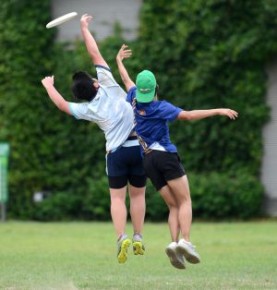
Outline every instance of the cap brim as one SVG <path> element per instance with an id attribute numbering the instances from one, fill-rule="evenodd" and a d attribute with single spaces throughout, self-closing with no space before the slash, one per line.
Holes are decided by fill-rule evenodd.
<path id="1" fill-rule="evenodd" d="M 153 101 L 155 94 L 154 92 L 145 93 L 141 93 L 137 90 L 136 94 L 136 98 L 138 102 L 143 103 L 149 103 L 149 102 Z"/>

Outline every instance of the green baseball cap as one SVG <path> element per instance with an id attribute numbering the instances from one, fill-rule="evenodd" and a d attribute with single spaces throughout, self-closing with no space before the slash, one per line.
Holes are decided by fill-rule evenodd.
<path id="1" fill-rule="evenodd" d="M 138 74 L 136 80 L 136 85 L 137 89 L 136 96 L 137 101 L 141 103 L 148 103 L 152 101 L 154 99 L 155 95 L 156 85 L 157 85 L 155 76 L 154 75 L 151 71 L 147 70 L 144 70 Z"/>

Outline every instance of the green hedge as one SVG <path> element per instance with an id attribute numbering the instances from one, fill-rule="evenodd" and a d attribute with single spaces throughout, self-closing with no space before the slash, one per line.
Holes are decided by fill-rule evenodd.
<path id="1" fill-rule="evenodd" d="M 190 178 L 190 183 L 193 190 L 192 194 L 193 210 L 193 214 L 195 218 L 219 219 L 248 219 L 252 217 L 261 215 L 261 206 L 263 195 L 262 196 L 263 188 L 258 180 L 254 177 L 245 172 L 238 172 L 235 174 L 222 174 L 215 172 L 204 175 L 192 175 Z"/>
<path id="2" fill-rule="evenodd" d="M 0 122 L 4 130 L 0 129 L 0 140 L 10 142 L 11 154 L 9 170 L 9 185 L 10 199 L 8 207 L 11 215 L 18 217 L 24 217 L 29 218 L 31 206 L 30 201 L 30 195 L 35 188 L 39 188 L 45 177 L 45 171 L 43 163 L 48 159 L 45 157 L 46 139 L 43 131 L 46 125 L 48 119 L 45 113 L 49 108 L 48 103 L 41 97 L 40 82 L 40 76 L 49 64 L 46 60 L 51 58 L 54 39 L 54 31 L 46 32 L 45 25 L 49 19 L 49 1 L 38 2 L 32 1 L 11 1 L 3 0 L 0 5 L 0 41 L 1 45 L 0 64 L 0 77 L 1 81 L 0 92 L 0 109 L 1 113 Z"/>
<path id="3" fill-rule="evenodd" d="M 264 70 L 266 64 L 277 52 L 276 21 L 277 3 L 270 1 L 231 0 L 187 1 L 176 0 L 170 1 L 143 1 L 140 17 L 139 38 L 133 42 L 127 42 L 133 50 L 133 58 L 125 62 L 133 79 L 140 70 L 147 68 L 155 71 L 160 88 L 160 99 L 164 98 L 185 109 L 196 109 L 216 107 L 230 107 L 239 111 L 241 117 L 235 122 L 219 117 L 190 123 L 176 122 L 171 125 L 171 138 L 177 145 L 185 167 L 189 173 L 195 217 L 215 219 L 230 218 L 250 218 L 259 215 L 263 190 L 260 180 L 260 171 L 262 155 L 262 129 L 269 116 L 269 110 L 265 101 L 267 77 Z M 48 98 L 39 81 L 46 75 L 54 73 L 56 86 L 68 100 L 73 100 L 70 90 L 71 74 L 80 69 L 91 71 L 92 67 L 82 42 L 70 44 L 55 44 L 56 29 L 46 30 L 45 25 L 50 19 L 50 1 L 2 0 L 0 6 L 0 40 L 1 44 L 0 67 L 0 125 L 0 141 L 9 141 L 11 148 L 9 183 L 10 198 L 8 206 L 10 218 L 46 220 L 79 219 L 110 220 L 107 181 L 105 175 L 105 137 L 95 125 L 84 121 L 78 121 L 58 111 Z M 167 208 L 157 192 L 149 184 L 147 192 L 147 219 L 152 220 L 163 220 L 167 218 Z M 115 55 L 124 41 L 120 34 L 120 28 L 117 24 L 114 36 L 100 43 L 102 53 L 119 79 L 115 63 Z M 40 205 L 33 202 L 33 194 L 39 190 L 51 193 Z"/>
<path id="4" fill-rule="evenodd" d="M 223 220 L 231 220 L 248 219 L 262 214 L 261 210 L 262 194 L 263 189 L 259 181 L 254 177 L 245 172 L 238 172 L 236 175 L 213 172 L 208 174 L 188 174 L 191 191 L 194 219 Z M 49 221 L 81 219 L 92 220 L 110 220 L 110 199 L 107 189 L 108 185 L 105 176 L 99 180 L 94 180 L 90 182 L 86 193 L 82 195 L 70 194 L 67 192 L 58 192 L 48 196 L 42 203 L 34 204 L 33 211 L 33 218 L 41 221 Z M 162 198 L 148 180 L 147 187 L 146 200 L 147 208 L 146 219 L 149 221 L 161 221 L 166 219 L 168 215 L 168 209 Z M 129 204 L 129 200 L 127 196 L 127 207 Z"/>
<path id="5" fill-rule="evenodd" d="M 270 1 L 199 1 L 163 1 L 147 1 L 142 10 L 141 42 L 142 67 L 148 67 L 156 72 L 161 91 L 160 96 L 169 100 L 187 110 L 217 107 L 230 107 L 240 112 L 239 120 L 234 122 L 218 117 L 211 119 L 195 122 L 188 125 L 180 122 L 172 127 L 172 139 L 177 142 L 182 156 L 185 156 L 187 166 L 193 171 L 228 170 L 235 170 L 240 167 L 248 167 L 249 171 L 259 177 L 262 154 L 262 129 L 268 118 L 269 111 L 265 103 L 266 87 L 266 80 L 265 67 L 266 63 L 277 50 L 276 37 L 276 20 L 273 16 L 277 4 Z"/>

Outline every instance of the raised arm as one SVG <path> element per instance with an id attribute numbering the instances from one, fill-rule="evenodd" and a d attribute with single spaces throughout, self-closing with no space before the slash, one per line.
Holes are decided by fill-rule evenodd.
<path id="1" fill-rule="evenodd" d="M 177 119 L 182 120 L 198 120 L 214 116 L 218 115 L 230 117 L 228 118 L 235 120 L 238 116 L 238 112 L 235 111 L 231 109 L 225 108 L 217 108 L 219 109 L 200 110 L 185 111 L 181 111 L 178 116 Z"/>
<path id="2" fill-rule="evenodd" d="M 122 81 L 124 84 L 127 91 L 128 92 L 131 87 L 135 86 L 135 84 L 131 79 L 123 63 L 123 59 L 128 58 L 132 55 L 132 51 L 130 49 L 129 50 L 127 45 L 123 44 L 118 53 L 116 57 L 116 60 L 118 68 Z"/>
<path id="3" fill-rule="evenodd" d="M 72 115 L 71 114 L 68 102 L 66 101 L 56 89 L 54 86 L 54 76 L 47 76 L 41 81 L 49 96 L 52 101 L 56 106 L 58 109 L 70 115 Z"/>
<path id="4" fill-rule="evenodd" d="M 100 52 L 97 44 L 93 36 L 89 30 L 88 26 L 92 19 L 92 16 L 91 16 L 87 14 L 83 14 L 81 18 L 80 23 L 81 27 L 81 31 L 87 50 L 91 58 L 94 65 L 102 65 L 108 67 L 107 63 L 106 62 L 102 56 Z"/>

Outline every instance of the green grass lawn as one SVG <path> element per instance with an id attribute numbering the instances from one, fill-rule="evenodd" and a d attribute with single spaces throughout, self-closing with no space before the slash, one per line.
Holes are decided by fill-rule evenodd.
<path id="1" fill-rule="evenodd" d="M 130 250 L 128 261 L 124 264 L 118 264 L 116 258 L 115 236 L 113 227 L 111 223 L 50 223 L 16 222 L 9 221 L 0 224 L 0 289 L 15 290 L 41 290 L 106 289 L 120 290 L 125 289 L 174 289 L 225 289 L 277 289 L 277 221 L 266 221 L 238 223 L 193 223 L 191 235 L 192 241 L 197 247 L 202 259 L 201 263 L 197 265 L 187 264 L 186 270 L 179 270 L 172 267 L 164 251 L 165 246 L 170 242 L 167 223 L 145 223 L 144 235 L 146 251 L 144 256 L 134 256 Z M 128 233 L 132 233 L 131 227 L 129 223 Z"/>

